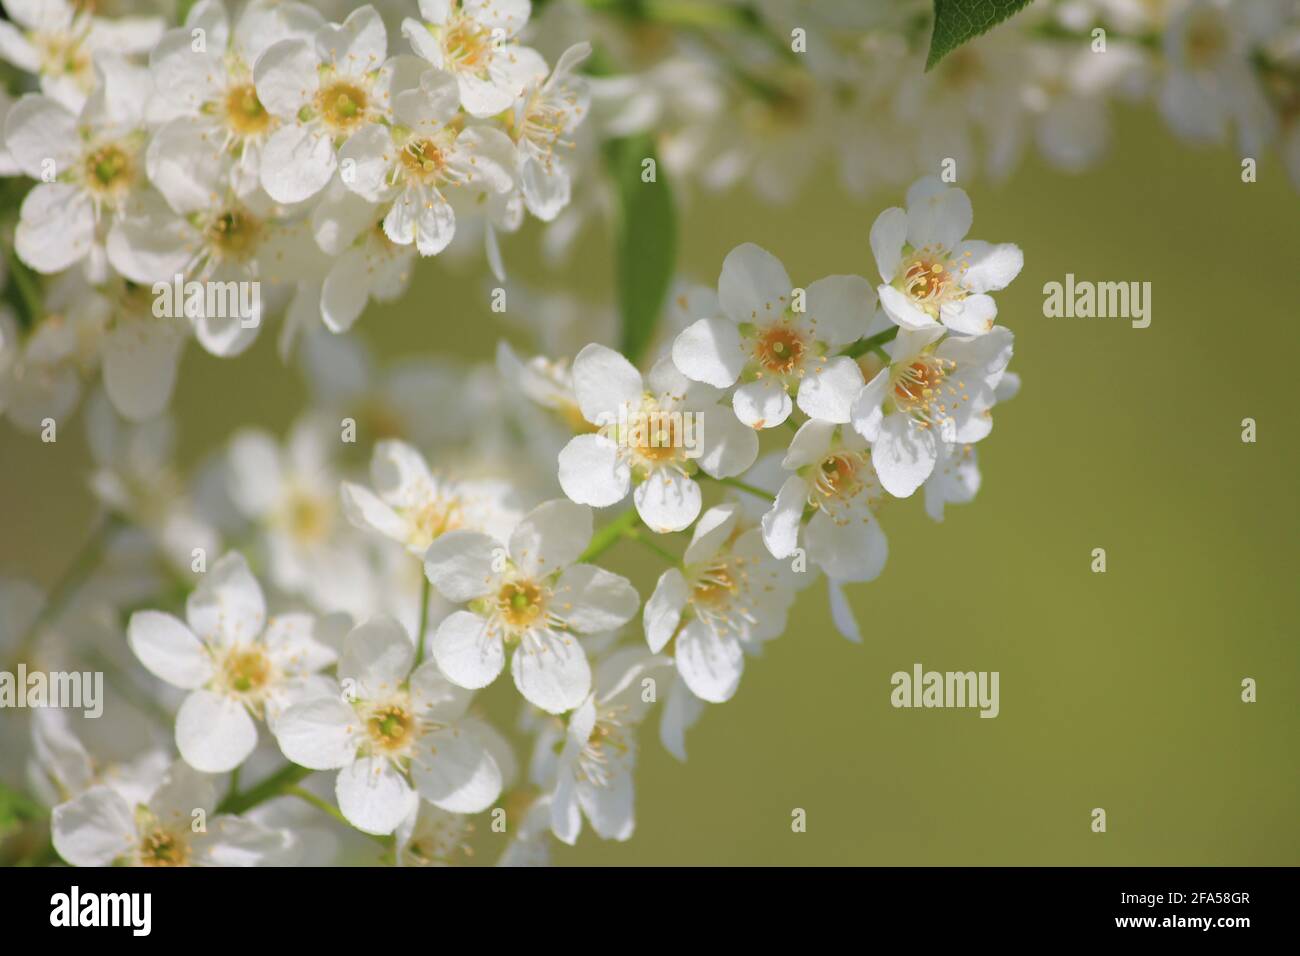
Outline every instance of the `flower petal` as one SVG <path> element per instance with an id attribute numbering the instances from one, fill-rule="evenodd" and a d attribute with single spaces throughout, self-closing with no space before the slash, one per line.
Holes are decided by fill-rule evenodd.
<path id="1" fill-rule="evenodd" d="M 693 694 L 705 701 L 719 703 L 729 700 L 737 690 L 744 666 L 744 655 L 739 643 L 732 635 L 719 636 L 709 626 L 699 619 L 694 619 L 686 624 L 677 637 L 675 656 L 678 671 Z"/>
<path id="2" fill-rule="evenodd" d="M 735 383 L 744 368 L 745 360 L 739 331 L 735 322 L 727 318 L 701 318 L 677 335 L 672 346 L 672 359 L 677 368 L 690 379 L 712 385 L 718 388 L 727 388 Z"/>
<path id="3" fill-rule="evenodd" d="M 541 504 L 522 519 L 511 535 L 509 548 L 510 558 L 527 578 L 541 578 L 575 563 L 588 545 L 593 534 L 593 518 L 590 508 L 564 499 L 555 499 Z"/>
<path id="4" fill-rule="evenodd" d="M 489 808 L 502 792 L 502 778 L 498 765 L 482 742 L 474 735 L 462 728 L 449 727 L 421 737 L 411 763 L 411 778 L 420 796 L 441 809 L 456 813 L 476 813 Z"/>
<path id="5" fill-rule="evenodd" d="M 286 709 L 275 723 L 274 732 L 278 744 L 285 757 L 296 764 L 315 770 L 337 769 L 345 766 L 355 758 L 357 750 L 356 732 L 360 723 L 353 708 L 339 698 L 322 697 L 296 704 Z"/>
<path id="6" fill-rule="evenodd" d="M 617 443 L 602 435 L 584 434 L 572 438 L 561 451 L 558 457 L 558 480 L 565 495 L 575 502 L 594 507 L 608 507 L 626 498 L 631 480 L 630 466 L 620 459 Z"/>
<path id="7" fill-rule="evenodd" d="M 532 631 L 521 643 L 511 661 L 512 674 L 516 687 L 529 702 L 549 713 L 559 714 L 577 707 L 587 696 L 591 688 L 591 672 L 584 649 L 574 636 L 548 631 Z"/>
<path id="8" fill-rule="evenodd" d="M 178 618 L 163 612 L 147 610 L 135 612 L 131 617 L 128 626 L 128 641 L 132 650 L 149 672 L 174 686 L 189 689 L 199 688 L 212 678 L 212 665 L 201 641 Z"/>
<path id="9" fill-rule="evenodd" d="M 190 692 L 177 712 L 175 724 L 175 740 L 182 758 L 194 769 L 207 773 L 225 773 L 240 765 L 252 753 L 257 743 L 257 728 L 242 703 L 232 698 L 201 689 Z"/>
<path id="10" fill-rule="evenodd" d="M 365 757 L 341 769 L 336 780 L 336 796 L 340 810 L 350 823 L 363 832 L 380 835 L 390 834 L 418 808 L 418 797 L 405 778 L 385 757 Z"/>
<path id="11" fill-rule="evenodd" d="M 500 636 L 490 633 L 485 619 L 474 613 L 462 610 L 452 614 L 441 622 L 431 643 L 431 652 L 439 667 L 449 680 L 461 687 L 477 689 L 492 683 L 500 673 L 504 665 L 504 646 Z"/>
<path id="12" fill-rule="evenodd" d="M 633 498 L 639 515 L 649 528 L 659 533 L 664 533 L 683 530 L 693 522 L 700 512 L 702 501 L 702 495 L 698 484 L 693 478 L 667 468 L 660 468 L 648 476 L 633 492 Z"/>
<path id="13" fill-rule="evenodd" d="M 564 620 L 569 628 L 580 633 L 595 633 L 613 630 L 632 619 L 641 604 L 636 590 L 626 578 L 589 564 L 574 564 L 563 571 L 555 586 L 553 611 Z"/>

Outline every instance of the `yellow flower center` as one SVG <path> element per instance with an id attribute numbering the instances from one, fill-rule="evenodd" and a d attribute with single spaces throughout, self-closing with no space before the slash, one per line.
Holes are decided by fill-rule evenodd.
<path id="1" fill-rule="evenodd" d="M 376 748 L 389 754 L 404 749 L 414 735 L 415 719 L 403 703 L 392 703 L 374 710 L 367 721 L 367 729 L 372 742 Z"/>
<path id="2" fill-rule="evenodd" d="M 477 71 L 485 66 L 491 58 L 493 44 L 490 30 L 467 18 L 461 18 L 445 29 L 442 39 L 443 54 L 450 69 L 462 71 Z"/>
<path id="3" fill-rule="evenodd" d="M 159 828 L 151 831 L 141 839 L 138 849 L 138 861 L 142 866 L 159 867 L 176 867 L 188 865 L 190 855 L 189 846 L 181 837 L 167 830 Z"/>
<path id="4" fill-rule="evenodd" d="M 264 133 L 271 124 L 271 117 L 259 100 L 254 86 L 251 82 L 231 88 L 227 93 L 224 108 L 227 127 L 243 139 Z"/>
<path id="5" fill-rule="evenodd" d="M 407 173 L 422 181 L 435 182 L 440 179 L 447 166 L 448 157 L 446 151 L 431 139 L 419 139 L 407 142 L 400 152 L 400 160 Z"/>
<path id="6" fill-rule="evenodd" d="M 408 515 L 414 530 L 412 543 L 426 546 L 446 532 L 460 528 L 463 522 L 463 514 L 460 500 L 453 497 L 434 496 Z"/>
<path id="7" fill-rule="evenodd" d="M 732 568 L 725 562 L 709 568 L 695 582 L 692 592 L 692 603 L 711 609 L 720 609 L 729 604 L 732 598 L 739 591 L 740 583 Z"/>
<path id="8" fill-rule="evenodd" d="M 111 144 L 101 147 L 90 154 L 84 159 L 87 184 L 92 191 L 101 195 L 114 196 L 124 191 L 129 185 L 133 176 L 133 166 L 131 154 L 117 144 Z"/>
<path id="9" fill-rule="evenodd" d="M 1214 10 L 1202 9 L 1196 13 L 1188 28 L 1185 40 L 1185 54 L 1190 65 L 1201 68 L 1210 67 L 1220 60 L 1229 47 L 1229 34 L 1220 16 Z"/>
<path id="10" fill-rule="evenodd" d="M 222 257 L 241 261 L 247 259 L 257 245 L 261 234 L 261 222 L 242 208 L 231 208 L 216 215 L 210 222 L 206 231 L 208 242 Z"/>
<path id="11" fill-rule="evenodd" d="M 497 610 L 510 629 L 517 631 L 527 630 L 540 620 L 544 615 L 546 603 L 546 594 L 540 585 L 530 581 L 516 581 L 505 584 L 499 591 L 497 598 Z"/>
<path id="12" fill-rule="evenodd" d="M 787 375 L 801 368 L 807 345 L 798 330 L 786 323 L 777 323 L 767 327 L 758 336 L 754 346 L 754 355 L 761 367 L 767 372 L 777 375 Z"/>
<path id="13" fill-rule="evenodd" d="M 361 124 L 365 119 L 368 100 L 366 91 L 356 84 L 345 81 L 336 81 L 323 87 L 317 95 L 317 109 L 327 125 L 338 132 L 349 132 Z"/>
<path id="14" fill-rule="evenodd" d="M 320 497 L 303 492 L 296 492 L 291 495 L 286 510 L 285 523 L 291 535 L 300 542 L 316 542 L 325 538 L 331 526 L 332 511 Z"/>
<path id="15" fill-rule="evenodd" d="M 816 475 L 812 490 L 822 499 L 813 498 L 812 503 L 819 506 L 823 500 L 837 498 L 846 499 L 852 497 L 864 486 L 859 473 L 865 461 L 861 453 L 842 451 L 826 456 L 816 467 Z"/>
<path id="16" fill-rule="evenodd" d="M 239 694 L 255 695 L 266 687 L 270 681 L 273 669 L 271 662 L 261 647 L 246 646 L 233 649 L 227 653 L 223 665 L 222 672 L 225 684 L 231 690 Z"/>

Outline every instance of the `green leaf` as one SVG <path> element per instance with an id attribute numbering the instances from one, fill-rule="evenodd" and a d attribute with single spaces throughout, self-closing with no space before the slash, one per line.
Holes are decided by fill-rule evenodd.
<path id="1" fill-rule="evenodd" d="M 620 349 L 635 365 L 652 341 L 673 277 L 676 261 L 676 214 L 670 187 L 664 177 L 650 135 L 640 135 L 606 143 L 606 161 L 615 186 L 618 205 L 615 228 L 617 294 L 621 319 Z M 654 172 L 653 181 L 647 181 L 651 167 Z"/>
<path id="2" fill-rule="evenodd" d="M 934 0 L 935 12 L 934 25 L 926 68 L 927 72 L 945 56 L 957 47 L 982 34 L 1028 5 L 1031 0 Z"/>

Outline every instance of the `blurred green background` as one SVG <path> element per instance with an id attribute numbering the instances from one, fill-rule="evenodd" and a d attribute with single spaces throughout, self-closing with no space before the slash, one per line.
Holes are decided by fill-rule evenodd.
<path id="1" fill-rule="evenodd" d="M 1022 394 L 996 411 L 997 429 L 979 448 L 984 484 L 978 498 L 934 525 L 916 500 L 892 503 L 882 515 L 892 554 L 883 577 L 850 592 L 866 641 L 852 646 L 831 627 L 823 583 L 802 595 L 787 633 L 749 665 L 735 700 L 709 709 L 688 739 L 690 760 L 680 765 L 657 744 L 657 713 L 643 731 L 637 778 L 637 832 L 629 844 L 601 843 L 587 830 L 576 849 L 560 848 L 556 862 L 591 864 L 1300 864 L 1300 656 L 1297 646 L 1300 437 L 1285 363 L 1300 350 L 1300 206 L 1273 155 L 1260 160 L 1260 183 L 1243 185 L 1235 152 L 1191 149 L 1174 141 L 1149 112 L 1118 113 L 1114 141 L 1103 163 L 1082 176 L 1065 176 L 1031 158 L 1004 185 L 970 184 L 977 238 L 1020 243 L 1027 263 L 1019 279 L 998 297 L 1002 322 L 1014 330 Z M 817 177 L 793 207 L 767 207 L 744 192 L 695 198 L 682 214 L 679 267 L 684 274 L 712 283 L 728 250 L 743 241 L 758 242 L 783 259 L 797 284 L 834 272 L 876 276 L 866 236 L 877 212 L 902 200 L 901 191 L 851 202 L 829 174 Z M 94 508 L 85 486 L 89 461 L 81 414 L 53 446 L 0 425 L 0 570 L 52 584 L 85 538 Z M 299 373 L 280 366 L 270 334 L 250 354 L 228 363 L 188 348 L 175 400 L 184 464 L 250 421 L 283 431 L 306 400 Z M 371 308 L 356 328 L 383 355 L 439 351 L 484 361 L 506 329 L 488 309 L 484 270 L 456 271 L 425 262 L 408 297 L 396 306 Z M 889 705 L 890 675 L 919 661 L 928 669 L 1001 671 L 1001 715 L 988 721 L 971 710 L 895 710 Z M 1043 318 L 1042 285 L 1069 272 L 1081 279 L 1152 282 L 1153 322 L 1142 331 L 1121 320 Z M 588 231 L 566 270 L 550 274 L 537 260 L 535 228 L 504 245 L 514 277 L 597 300 L 611 291 L 610 242 L 599 230 Z M 610 558 L 648 594 L 657 568 L 625 545 Z M 498 686 L 487 702 L 492 713 L 509 719 L 515 704 Z M 1091 550 L 1107 549 L 1108 573 L 1090 573 Z M 1258 443 L 1242 444 L 1240 421 L 1257 419 Z M 1090 832 L 1093 807 L 1107 810 L 1108 833 Z M 1258 703 L 1240 701 L 1242 678 L 1258 681 Z M 791 809 L 807 811 L 807 833 L 791 832 Z M 496 856 L 483 824 L 480 861 Z"/>

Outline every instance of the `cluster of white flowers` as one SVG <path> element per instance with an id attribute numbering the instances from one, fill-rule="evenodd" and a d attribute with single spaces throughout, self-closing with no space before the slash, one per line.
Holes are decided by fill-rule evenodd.
<path id="1" fill-rule="evenodd" d="M 1230 143 L 1268 174 L 1275 157 L 1300 189 L 1300 9 L 1293 0 L 1042 0 L 924 71 L 931 0 L 873 4 L 854 0 L 776 0 L 707 4 L 611 4 L 598 0 L 382 0 L 360 7 L 338 0 L 310 4 L 269 0 L 181 2 L 185 21 L 171 29 L 161 16 L 107 16 L 76 0 L 8 0 L 0 27 L 0 56 L 17 99 L 0 89 L 0 175 L 37 180 L 21 197 L 9 285 L 38 291 L 26 318 L 0 304 L 0 412 L 27 431 L 74 408 L 86 379 L 101 373 L 110 399 L 126 418 L 143 422 L 168 406 L 186 339 L 221 357 L 242 353 L 270 317 L 283 316 L 278 343 L 286 354 L 305 327 L 348 330 L 371 301 L 391 302 L 406 290 L 416 258 L 482 247 L 500 282 L 505 272 L 498 235 L 515 232 L 529 216 L 543 223 L 542 248 L 553 260 L 567 255 L 586 226 L 609 219 L 608 142 L 646 135 L 680 204 L 697 192 L 746 185 L 768 201 L 791 202 L 816 170 L 831 163 L 847 193 L 902 189 L 920 171 L 949 167 L 961 182 L 1008 177 L 1029 148 L 1071 173 L 1093 165 L 1107 148 L 1113 104 L 1146 101 L 1188 143 Z M 158 316 L 151 284 L 175 278 L 205 284 L 259 283 L 260 294 L 240 316 L 191 298 Z"/>
<path id="2" fill-rule="evenodd" d="M 55 279 L 24 331 L 11 311 L 0 312 L 0 409 L 22 428 L 65 414 L 77 400 L 83 375 L 101 366 L 109 398 L 123 415 L 138 422 L 160 413 L 170 400 L 182 345 L 191 334 L 210 354 L 233 357 L 248 348 L 270 315 L 284 311 L 283 351 L 307 325 L 320 322 L 336 333 L 350 328 L 371 299 L 389 301 L 405 291 L 415 256 L 437 256 L 454 241 L 483 244 L 494 271 L 503 272 L 496 234 L 517 231 L 527 216 L 552 221 L 570 201 L 569 145 L 589 106 L 585 81 L 575 74 L 591 46 L 575 43 L 551 66 L 518 38 L 532 12 L 529 0 L 412 0 L 386 18 L 369 3 L 330 23 L 311 3 L 248 0 L 233 18 L 222 0 L 199 0 L 172 30 L 159 18 L 103 18 L 84 12 L 70 0 L 7 0 L 0 28 L 0 57 L 23 73 L 21 97 L 0 94 L 1 174 L 36 180 L 22 198 L 12 246 L 22 267 Z M 184 293 L 194 284 L 257 290 L 232 309 L 224 298 Z"/>
<path id="3" fill-rule="evenodd" d="M 1111 144 L 1111 114 L 1120 104 L 1149 103 L 1175 135 L 1190 144 L 1228 145 L 1300 187 L 1300 7 L 1290 0 L 1038 0 L 991 32 L 963 45 L 925 72 L 933 0 L 873 3 L 856 0 L 756 0 L 653 23 L 655 56 L 643 69 L 592 78 L 592 136 L 624 136 L 651 130 L 673 181 L 690 190 L 712 191 L 743 187 L 770 203 L 794 202 L 809 179 L 833 163 L 843 190 L 860 197 L 905 186 L 919 171 L 950 162 L 962 182 L 1006 179 L 1032 149 L 1055 168 L 1074 173 L 1096 165 Z M 634 58 L 645 51 L 627 17 L 612 21 L 577 1 L 548 9 L 540 25 L 561 38 L 582 34 Z M 586 217 L 600 214 L 595 201 L 580 201 L 569 208 L 547 239 L 550 251 L 561 254 Z M 600 157 L 579 142 L 578 156 Z"/>
<path id="4" fill-rule="evenodd" d="M 747 660 L 783 634 L 797 593 L 825 577 L 835 622 L 849 639 L 862 639 L 843 587 L 876 579 L 886 565 L 885 504 L 921 492 L 936 521 L 948 503 L 970 501 L 980 485 L 974 446 L 991 432 L 993 407 L 1015 391 L 1011 338 L 991 298 L 1022 270 L 1019 247 L 967 239 L 973 212 L 966 192 L 926 177 L 863 233 L 880 277 L 833 275 L 797 287 L 774 255 L 749 243 L 727 255 L 715 290 L 695 286 L 674 299 L 671 336 L 646 375 L 615 349 L 592 342 L 570 359 L 522 358 L 503 342 L 494 367 L 468 368 L 415 359 L 380 369 L 354 339 L 308 332 L 301 354 L 315 392 L 311 409 L 283 439 L 245 428 L 187 477 L 172 466 L 167 418 L 131 425 L 97 392 L 87 419 L 96 466 L 93 487 L 111 516 L 94 568 L 74 599 L 41 611 L 42 594 L 18 581 L 1 581 L 0 658 L 54 669 L 84 659 L 111 678 L 102 720 L 74 720 L 61 711 L 38 711 L 12 750 L 27 752 L 25 782 L 51 806 L 53 850 L 76 865 L 284 864 L 382 858 L 401 866 L 460 862 L 475 848 L 503 864 L 546 863 L 551 839 L 574 844 L 586 823 L 603 840 L 632 836 L 638 729 L 657 711 L 660 744 L 684 761 L 686 734 L 707 707 L 734 697 Z M 662 570 L 644 582 L 603 568 L 615 547 L 642 546 Z M 428 418 L 438 394 L 471 395 L 460 430 Z M 493 726 L 479 694 L 515 694 L 516 726 Z M 369 437 L 356 444 L 338 430 L 342 419 Z"/>

